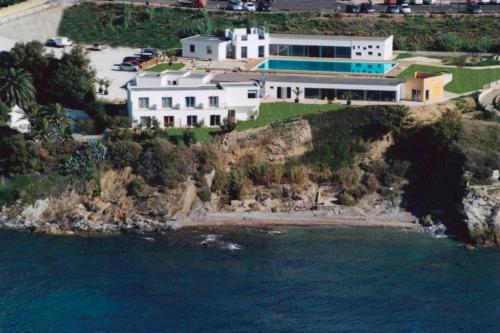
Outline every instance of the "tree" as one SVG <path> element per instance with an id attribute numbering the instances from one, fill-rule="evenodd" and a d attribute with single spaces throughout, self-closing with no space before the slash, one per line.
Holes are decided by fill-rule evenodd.
<path id="1" fill-rule="evenodd" d="M 31 75 L 23 69 L 9 68 L 0 72 L 0 100 L 12 108 L 16 105 L 22 108 L 27 107 L 30 103 L 34 101 L 35 91 L 33 84 L 33 79 Z"/>
<path id="2" fill-rule="evenodd" d="M 0 124 L 8 122 L 10 119 L 10 114 L 11 110 L 5 103 L 1 102 L 0 103 Z"/>
<path id="3" fill-rule="evenodd" d="M 44 114 L 53 127 L 54 126 L 58 128 L 62 128 L 67 126 L 70 124 L 69 123 L 66 111 L 62 106 L 61 104 L 55 103 L 57 104 L 52 104 L 46 107 L 44 107 Z"/>
<path id="4" fill-rule="evenodd" d="M 293 91 L 293 93 L 294 93 L 296 97 L 295 99 L 295 103 L 299 103 L 299 97 L 302 93 L 302 89 L 301 91 L 300 87 L 296 87 Z"/>
<path id="5" fill-rule="evenodd" d="M 175 49 L 168 49 L 164 51 L 164 57 L 166 57 L 168 58 L 168 62 L 169 66 L 173 66 L 171 65 L 177 60 L 176 53 Z"/>
<path id="6" fill-rule="evenodd" d="M 95 100 L 95 90 L 94 86 L 95 78 L 95 72 L 90 66 L 90 62 L 81 47 L 74 47 L 69 54 L 64 54 L 58 66 L 52 74 L 47 79 L 45 90 L 46 100 L 44 104 L 59 103 L 66 107 L 85 108 Z"/>

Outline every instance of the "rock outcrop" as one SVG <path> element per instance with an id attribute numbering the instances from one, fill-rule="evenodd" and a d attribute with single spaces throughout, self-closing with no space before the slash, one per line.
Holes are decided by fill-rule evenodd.
<path id="1" fill-rule="evenodd" d="M 459 210 L 462 215 L 468 231 L 471 241 L 476 244 L 485 246 L 500 245 L 500 184 L 488 186 L 472 186 L 468 187 L 467 192 L 460 205 Z"/>

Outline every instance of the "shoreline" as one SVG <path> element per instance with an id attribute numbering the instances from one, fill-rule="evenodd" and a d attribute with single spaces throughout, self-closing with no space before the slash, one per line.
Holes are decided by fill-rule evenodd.
<path id="1" fill-rule="evenodd" d="M 388 217 L 365 217 L 317 216 L 313 214 L 306 214 L 300 213 L 296 214 L 266 213 L 216 213 L 199 218 L 188 217 L 172 222 L 172 230 L 178 230 L 192 228 L 233 227 L 277 227 L 281 226 L 298 227 L 345 227 L 390 229 L 412 231 L 423 231 L 424 227 L 417 223 L 410 221 L 405 221 Z"/>

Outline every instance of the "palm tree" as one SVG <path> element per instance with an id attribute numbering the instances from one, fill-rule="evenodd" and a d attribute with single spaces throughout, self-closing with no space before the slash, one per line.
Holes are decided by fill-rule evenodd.
<path id="1" fill-rule="evenodd" d="M 30 73 L 22 69 L 9 68 L 0 72 L 0 100 L 5 103 L 11 108 L 17 105 L 22 108 L 27 107 L 35 98 L 35 89 L 33 83 L 33 79 Z"/>
<path id="2" fill-rule="evenodd" d="M 68 126 L 69 123 L 66 111 L 60 104 L 56 103 L 57 104 L 52 104 L 44 108 L 44 113 L 46 117 L 51 125 L 57 128 L 62 128 Z"/>
<path id="3" fill-rule="evenodd" d="M 176 50 L 174 49 L 168 49 L 164 51 L 164 54 L 167 58 L 168 56 L 168 62 L 169 66 L 172 66 L 173 62 L 175 62 L 177 59 L 176 54 Z"/>

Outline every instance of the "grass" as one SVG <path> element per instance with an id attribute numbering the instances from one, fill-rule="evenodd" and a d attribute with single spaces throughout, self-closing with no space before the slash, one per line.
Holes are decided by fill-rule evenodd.
<path id="1" fill-rule="evenodd" d="M 104 42 L 114 46 L 142 47 L 147 46 L 163 49 L 181 46 L 178 39 L 197 34 L 211 34 L 222 33 L 224 28 L 255 26 L 263 27 L 273 33 L 362 36 L 385 36 L 394 35 L 394 49 L 399 50 L 475 51 L 487 48 L 489 52 L 500 52 L 500 20 L 494 16 L 467 16 L 435 15 L 431 17 L 420 16 L 384 17 L 371 17 L 363 16 L 346 18 L 338 15 L 322 13 L 318 11 L 295 13 L 246 13 L 197 11 L 171 8 L 157 8 L 110 3 L 102 4 L 83 3 L 66 9 L 59 27 L 59 35 L 66 36 L 77 42 L 85 43 Z"/>
<path id="2" fill-rule="evenodd" d="M 453 78 L 451 82 L 445 86 L 445 90 L 455 93 L 461 93 L 472 92 L 483 88 L 483 86 L 489 83 L 500 79 L 500 68 L 492 69 L 478 69 L 478 70 L 463 68 L 451 68 L 431 66 L 421 65 L 412 65 L 397 76 L 400 78 L 405 78 L 412 77 L 416 71 L 429 72 L 435 73 L 436 72 L 445 72 L 453 74 Z"/>
<path id="3" fill-rule="evenodd" d="M 395 60 L 411 58 L 415 56 L 414 54 L 410 53 L 399 53 Z"/>
<path id="4" fill-rule="evenodd" d="M 239 122 L 236 130 L 241 131 L 253 128 L 264 126 L 275 122 L 288 120 L 312 114 L 337 110 L 345 107 L 344 105 L 336 104 L 315 104 L 285 103 L 261 103 L 259 116 L 256 120 Z"/>
<path id="5" fill-rule="evenodd" d="M 275 123 L 313 114 L 338 110 L 344 108 L 344 105 L 334 104 L 305 104 L 285 103 L 265 103 L 261 104 L 259 117 L 256 120 L 239 122 L 236 128 L 237 131 L 244 131 L 252 128 L 256 128 Z M 218 135 L 220 132 L 220 128 L 191 128 L 187 130 L 192 132 L 196 140 L 200 142 L 210 142 L 214 136 Z M 186 129 L 182 128 L 171 128 L 166 130 L 166 136 L 169 138 L 177 137 L 180 141 Z"/>
<path id="6" fill-rule="evenodd" d="M 182 69 L 185 65 L 181 63 L 174 63 L 171 65 L 170 65 L 167 63 L 161 63 L 154 66 L 144 69 L 144 71 L 157 72 L 162 72 L 166 70 L 178 70 Z"/>

